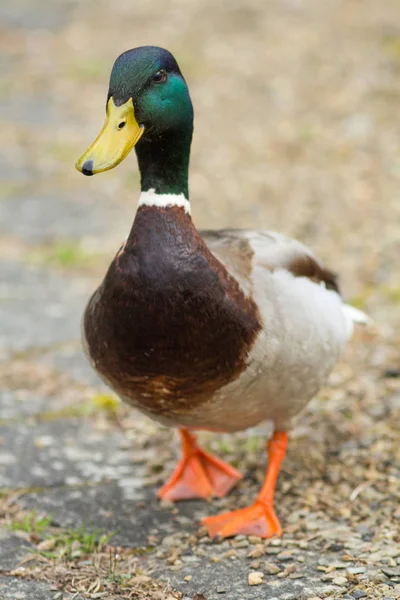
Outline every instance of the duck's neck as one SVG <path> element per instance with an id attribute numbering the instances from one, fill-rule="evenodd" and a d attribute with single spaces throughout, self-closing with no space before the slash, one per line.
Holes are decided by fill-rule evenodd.
<path id="1" fill-rule="evenodd" d="M 155 206 L 161 207 L 175 205 L 183 207 L 186 212 L 190 212 L 188 185 L 188 172 L 192 131 L 187 134 L 177 136 L 173 134 L 161 136 L 155 141 L 143 140 L 136 148 L 137 157 L 141 176 L 141 194 L 138 205 Z"/>

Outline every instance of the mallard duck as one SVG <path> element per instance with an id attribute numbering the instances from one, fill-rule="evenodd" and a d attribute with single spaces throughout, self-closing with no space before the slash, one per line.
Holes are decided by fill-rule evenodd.
<path id="1" fill-rule="evenodd" d="M 136 215 L 128 237 L 114 258 L 103 281 L 89 301 L 83 320 L 84 346 L 94 368 L 120 398 L 162 424 L 180 429 L 182 457 L 170 479 L 158 492 L 160 497 L 171 500 L 225 496 L 242 476 L 237 470 L 200 448 L 194 431 L 236 432 L 270 420 L 275 431 L 268 443 L 268 465 L 265 481 L 253 505 L 246 508 L 203 519 L 211 537 L 250 534 L 267 537 L 283 533 L 273 503 L 275 485 L 286 448 L 292 419 L 321 388 L 352 332 L 354 321 L 365 322 L 365 315 L 343 303 L 335 277 L 304 245 L 279 233 L 235 229 L 199 232 L 192 221 L 188 189 L 188 167 L 193 128 L 193 109 L 187 85 L 173 54 L 159 47 L 145 46 L 124 52 L 115 61 L 110 78 L 105 123 L 98 137 L 76 164 L 78 171 L 90 176 L 117 166 L 135 146 L 141 178 L 141 191 Z"/>

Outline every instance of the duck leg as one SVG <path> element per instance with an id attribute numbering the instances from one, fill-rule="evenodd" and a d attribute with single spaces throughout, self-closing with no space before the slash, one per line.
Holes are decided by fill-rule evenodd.
<path id="1" fill-rule="evenodd" d="M 210 537 L 230 537 L 238 534 L 255 535 L 264 538 L 282 535 L 282 529 L 278 519 L 275 515 L 273 503 L 275 488 L 281 464 L 286 452 L 288 437 L 286 432 L 275 432 L 268 444 L 268 466 L 264 483 L 253 505 L 239 510 L 228 512 L 215 516 L 208 517 L 202 520 L 202 524 L 207 528 Z"/>
<path id="2" fill-rule="evenodd" d="M 201 449 L 196 442 L 196 436 L 183 428 L 179 430 L 181 438 L 182 450 L 182 456 L 174 472 L 166 484 L 158 490 L 158 496 L 163 499 L 176 500 L 195 498 L 209 498 L 214 495 L 220 497 L 226 495 L 242 476 L 238 471 L 226 463 Z"/>

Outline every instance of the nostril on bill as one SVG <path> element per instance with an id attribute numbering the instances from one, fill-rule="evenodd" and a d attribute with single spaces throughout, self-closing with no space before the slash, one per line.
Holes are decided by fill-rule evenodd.
<path id="1" fill-rule="evenodd" d="M 93 160 L 91 159 L 87 160 L 86 160 L 82 167 L 82 173 L 85 175 L 89 176 L 93 175 Z"/>

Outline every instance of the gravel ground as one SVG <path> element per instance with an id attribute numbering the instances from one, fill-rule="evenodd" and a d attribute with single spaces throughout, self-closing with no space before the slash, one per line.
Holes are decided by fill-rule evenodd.
<path id="1" fill-rule="evenodd" d="M 15 0 L 1 6 L 0 185 L 0 378 L 2 385 L 0 412 L 0 581 L 1 599 L 124 598 L 206 600 L 357 598 L 400 599 L 400 353 L 399 349 L 400 319 L 400 119 L 400 6 L 398 0 L 255 0 L 214 3 L 209 0 L 154 0 L 150 3 L 62 0 Z M 74 162 L 93 139 L 103 121 L 109 71 L 118 53 L 141 44 L 158 44 L 173 50 L 189 83 L 196 115 L 191 172 L 191 196 L 194 219 L 200 228 L 232 226 L 275 229 L 294 236 L 311 246 L 340 277 L 344 297 L 371 315 L 374 325 L 358 332 L 328 384 L 296 422 L 278 486 L 277 507 L 285 532 L 281 541 L 239 537 L 216 545 L 196 525 L 199 517 L 250 502 L 263 478 L 265 433 L 263 427 L 232 436 L 201 435 L 204 445 L 242 470 L 246 477 L 227 499 L 210 502 L 158 503 L 154 491 L 170 472 L 179 452 L 175 435 L 114 403 L 84 360 L 79 343 L 80 316 L 88 296 L 99 281 L 132 220 L 138 189 L 138 173 L 133 159 L 101 177 L 85 179 L 74 170 Z M 81 527 L 115 533 L 111 540 L 88 547 Z"/>

